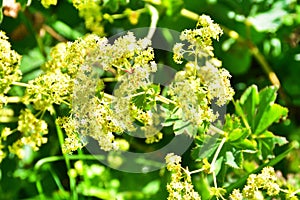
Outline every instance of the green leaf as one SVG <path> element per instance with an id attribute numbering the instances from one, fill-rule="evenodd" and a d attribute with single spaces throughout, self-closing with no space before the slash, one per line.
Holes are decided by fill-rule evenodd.
<path id="1" fill-rule="evenodd" d="M 257 137 L 258 148 L 259 152 L 258 152 L 260 159 L 264 160 L 267 159 L 274 158 L 273 150 L 274 150 L 276 144 L 279 144 L 277 145 L 281 146 L 288 143 L 288 142 L 285 137 L 275 136 L 272 132 L 268 131 L 266 131 L 260 135 L 258 139 Z"/>
<path id="2" fill-rule="evenodd" d="M 166 8 L 167 8 L 166 14 L 169 16 L 173 16 L 178 14 L 182 8 L 183 6 L 183 2 L 184 4 L 183 0 L 163 0 L 162 3 L 165 7 Z"/>
<path id="3" fill-rule="evenodd" d="M 204 158 L 205 158 L 209 159 L 214 153 L 218 147 L 220 142 L 220 141 L 216 140 L 219 138 L 215 137 L 207 137 L 204 141 L 196 140 L 195 140 L 197 147 L 195 147 L 192 151 L 192 156 L 196 161 L 200 161 Z"/>
<path id="4" fill-rule="evenodd" d="M 283 9 L 284 5 L 284 2 L 279 1 L 275 3 L 274 3 L 272 7 L 272 8 L 265 12 L 257 14 L 253 16 L 248 18 L 248 21 L 252 23 L 256 30 L 260 32 L 276 32 L 283 22 L 282 18 L 286 15 L 288 14 L 286 10 Z"/>
<path id="5" fill-rule="evenodd" d="M 143 94 L 141 94 L 132 98 L 132 102 L 138 107 L 136 108 L 143 108 L 145 107 L 147 103 L 146 98 L 147 100 L 147 96 L 144 92 Z"/>
<path id="6" fill-rule="evenodd" d="M 261 165 L 257 168 L 243 177 L 236 181 L 235 183 L 231 184 L 227 187 L 226 188 L 227 194 L 230 194 L 234 189 L 242 187 L 245 183 L 250 174 L 255 174 L 262 170 L 264 167 L 269 166 L 273 166 L 275 165 L 285 158 L 295 147 L 296 146 L 291 146 L 291 147 L 282 153 L 278 155 L 273 159 L 267 163 L 265 163 Z"/>
<path id="7" fill-rule="evenodd" d="M 218 157 L 218 158 L 215 163 L 214 170 L 214 171 L 216 174 L 217 175 L 218 175 L 222 168 L 223 163 L 224 159 L 224 158 L 225 157 L 222 156 Z"/>
<path id="8" fill-rule="evenodd" d="M 234 153 L 235 161 L 236 163 L 239 168 L 242 168 L 243 167 L 244 157 L 244 153 L 247 153 L 244 151 L 236 151 L 235 155 Z"/>
<path id="9" fill-rule="evenodd" d="M 202 200 L 207 200 L 211 199 L 210 190 L 210 186 L 206 175 L 202 173 L 199 174 L 199 179 L 197 176 L 196 185 L 199 185 L 199 189 L 198 190 Z"/>
<path id="10" fill-rule="evenodd" d="M 256 128 L 254 133 L 257 134 L 261 133 L 262 132 L 268 128 L 272 123 L 277 122 L 278 122 L 278 120 L 284 117 L 287 117 L 288 111 L 288 109 L 281 106 L 277 104 L 273 104 L 272 106 L 267 106 L 267 107 L 262 114 L 258 113 L 258 116 L 255 118 L 257 119 Z"/>
<path id="11" fill-rule="evenodd" d="M 281 118 L 287 116 L 288 110 L 277 104 L 273 104 L 276 99 L 277 93 L 278 88 L 272 86 L 264 89 L 259 92 L 259 101 L 260 99 L 259 105 L 257 109 L 257 113 L 255 117 L 254 134 L 258 134 L 262 132 L 268 128 L 271 124 L 277 121 Z"/>
<path id="12" fill-rule="evenodd" d="M 172 126 L 175 122 L 176 120 L 177 122 L 178 118 L 176 119 L 169 118 L 165 120 L 166 121 L 161 124 L 165 127 Z"/>
<path id="13" fill-rule="evenodd" d="M 244 129 L 240 129 L 239 128 L 232 130 L 229 134 L 228 140 L 229 142 L 233 142 L 238 140 L 246 138 L 248 135 L 248 131 Z"/>
<path id="14" fill-rule="evenodd" d="M 228 135 L 227 142 L 231 143 L 234 142 L 238 142 L 241 140 L 242 140 L 246 139 L 249 134 L 249 130 L 248 130 L 242 126 L 242 125 L 239 118 L 237 116 L 233 115 L 232 116 L 228 114 L 227 114 L 225 118 L 225 123 L 223 129 L 224 131 L 228 133 Z"/>
<path id="15" fill-rule="evenodd" d="M 174 133 L 175 135 L 186 134 L 190 135 L 188 136 L 192 136 L 196 135 L 196 131 L 197 131 L 196 127 L 188 121 L 178 120 L 176 121 L 175 122 L 173 127 Z"/>
<path id="16" fill-rule="evenodd" d="M 277 90 L 279 89 L 274 86 L 267 87 L 262 90 L 258 93 L 257 86 L 253 85 L 246 89 L 246 90 L 241 97 L 235 104 L 236 113 L 242 118 L 244 123 L 248 123 L 253 133 L 258 135 L 266 130 L 272 123 L 276 122 L 280 119 L 286 117 L 289 110 L 279 105 L 274 103 L 277 96 Z"/>
<path id="17" fill-rule="evenodd" d="M 103 2 L 103 6 L 109 9 L 113 12 L 117 12 L 120 6 L 121 5 L 125 5 L 130 1 L 122 0 L 104 0 Z"/>
<path id="18" fill-rule="evenodd" d="M 230 144 L 238 149 L 242 149 L 242 150 L 251 152 L 256 150 L 256 143 L 248 139 L 244 139 L 244 140 L 236 142 L 234 142 L 230 143 Z"/>
<path id="19" fill-rule="evenodd" d="M 226 160 L 225 164 L 231 167 L 236 169 L 240 168 L 236 162 L 235 161 L 235 157 L 232 151 L 228 151 L 226 152 L 226 156 L 225 160 Z"/>
<path id="20" fill-rule="evenodd" d="M 56 20 L 58 21 L 55 21 L 52 25 L 53 29 L 63 36 L 63 37 L 67 38 L 71 40 L 75 40 L 83 36 L 81 33 L 75 30 L 63 22 L 61 21 Z"/>
<path id="21" fill-rule="evenodd" d="M 160 187 L 160 180 L 154 180 L 150 182 L 142 189 L 142 191 L 144 194 L 153 195 L 159 191 Z"/>
<path id="22" fill-rule="evenodd" d="M 35 47 L 37 48 L 32 49 L 27 53 L 29 54 L 24 54 L 22 57 L 20 68 L 20 69 L 22 72 L 22 74 L 26 74 L 31 72 L 35 70 L 37 70 L 44 64 L 45 60 L 43 55 L 39 49 L 39 48 Z"/>
<path id="23" fill-rule="evenodd" d="M 254 118 L 256 107 L 259 101 L 259 99 L 258 90 L 256 85 L 252 85 L 246 90 L 240 99 L 240 102 L 243 106 L 244 113 L 246 113 L 247 120 L 250 127 L 253 127 L 254 123 Z"/>
<path id="24" fill-rule="evenodd" d="M 156 85 L 152 84 L 149 88 L 141 88 L 137 90 L 138 94 L 139 92 L 143 93 L 139 95 L 132 98 L 132 100 L 138 108 L 148 110 L 153 109 L 154 106 L 155 108 L 156 103 L 155 99 L 154 101 L 156 95 L 159 94 L 160 90 L 160 87 Z"/>

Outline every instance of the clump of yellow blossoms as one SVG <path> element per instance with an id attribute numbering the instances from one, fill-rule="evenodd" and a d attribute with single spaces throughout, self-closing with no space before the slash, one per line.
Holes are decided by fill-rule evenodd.
<path id="1" fill-rule="evenodd" d="M 0 52 L 1 50 L 0 58 L 1 62 L 0 63 L 0 108 L 2 107 L 5 102 L 4 94 L 6 94 L 10 89 L 11 84 L 16 81 L 19 81 L 21 78 L 21 71 L 19 70 L 19 66 L 21 58 L 21 57 L 18 53 L 13 50 L 11 50 L 11 46 L 9 42 L 7 37 L 4 32 L 0 31 Z"/>
<path id="2" fill-rule="evenodd" d="M 16 51 L 12 50 L 11 51 L 11 46 L 9 42 L 7 37 L 4 32 L 0 31 L 0 65 L 0 109 L 3 109 L 3 105 L 5 105 L 8 103 L 7 96 L 5 96 L 9 91 L 11 87 L 12 83 L 13 83 L 20 80 L 21 78 L 21 71 L 19 70 L 19 66 L 21 58 L 21 57 Z M 5 127 L 4 129 L 3 127 L 0 137 L 0 162 L 6 157 L 5 148 L 5 143 L 7 138 L 12 132 L 9 128 Z"/>
<path id="3" fill-rule="evenodd" d="M 131 32 L 117 39 L 113 44 L 109 44 L 107 39 L 103 38 L 97 42 L 97 48 L 86 57 L 85 65 L 83 64 L 75 80 L 73 99 L 72 119 L 75 119 L 77 125 L 76 132 L 82 137 L 89 136 L 95 139 L 99 142 L 99 146 L 105 151 L 114 150 L 119 148 L 118 141 L 114 139 L 114 132 L 119 134 L 125 131 L 133 131 L 137 128 L 134 125 L 135 118 L 140 119 L 145 118 L 144 112 L 138 109 L 132 102 L 132 96 L 136 95 L 137 90 L 141 88 L 145 88 L 151 83 L 149 77 L 151 73 L 156 71 L 156 64 L 151 60 L 154 58 L 153 49 L 149 46 L 152 42 L 147 38 L 137 40 Z M 95 70 L 97 67 L 107 71 L 114 72 L 119 81 L 118 85 L 114 91 L 113 95 L 105 95 L 101 97 L 96 97 L 95 92 L 97 85 L 97 79 L 95 79 Z M 153 115 L 149 114 L 144 121 L 149 121 L 149 119 Z M 69 152 L 66 147 L 66 152 Z"/>
<path id="4" fill-rule="evenodd" d="M 42 5 L 46 8 L 50 7 L 52 5 L 56 5 L 57 4 L 57 0 L 41 0 Z"/>
<path id="5" fill-rule="evenodd" d="M 175 62 L 181 64 L 183 59 L 187 60 L 184 70 L 177 73 L 175 77 L 175 82 L 171 84 L 169 92 L 173 100 L 177 102 L 184 120 L 188 120 L 197 125 L 201 125 L 205 121 L 212 122 L 218 117 L 218 113 L 214 113 L 211 107 L 212 101 L 216 99 L 216 104 L 220 106 L 224 105 L 231 100 L 234 93 L 234 91 L 231 87 L 229 80 L 231 76 L 227 70 L 221 67 L 221 63 L 218 59 L 214 58 L 212 43 L 213 38 L 217 40 L 222 33 L 222 31 L 218 24 L 214 23 L 209 16 L 201 15 L 198 22 L 197 28 L 192 30 L 185 30 L 181 33 L 180 38 L 183 41 L 187 41 L 189 44 L 178 43 L 173 47 Z"/>
<path id="6" fill-rule="evenodd" d="M 26 146 L 28 146 L 32 148 L 32 150 L 37 151 L 41 145 L 47 142 L 47 138 L 43 136 L 48 133 L 48 129 L 47 124 L 44 120 L 37 119 L 32 113 L 30 110 L 26 109 L 22 111 L 21 112 L 21 113 L 18 120 L 18 125 L 17 129 L 22 135 L 22 137 L 13 143 L 13 145 L 9 147 L 10 152 L 16 154 L 20 159 L 24 158 L 25 154 L 25 150 Z"/>
<path id="7" fill-rule="evenodd" d="M 86 28 L 94 33 L 98 35 L 104 35 L 103 19 L 103 15 L 101 11 L 102 9 L 100 4 L 103 2 L 99 0 L 72 0 L 73 5 L 79 12 L 79 16 L 83 18 L 84 19 Z M 41 2 L 44 7 L 48 9 L 51 5 L 55 5 L 57 4 L 57 0 L 42 0 Z"/>
<path id="8" fill-rule="evenodd" d="M 241 192 L 237 189 L 234 190 L 230 196 L 230 200 L 241 200 L 245 199 L 252 200 L 257 200 L 264 199 L 264 195 L 263 195 L 262 191 L 265 190 L 268 196 L 274 196 L 278 195 L 281 189 L 280 188 L 279 182 L 274 170 L 272 167 L 265 167 L 260 174 L 252 174 L 248 177 L 247 182 L 247 183 L 244 187 Z"/>
<path id="9" fill-rule="evenodd" d="M 181 157 L 173 154 L 174 153 L 171 153 L 166 156 L 165 161 L 166 159 L 167 168 L 171 173 L 171 179 L 170 183 L 167 184 L 167 189 L 169 193 L 169 195 L 168 200 L 182 200 L 180 199 L 189 200 L 200 200 L 201 198 L 199 194 L 195 191 L 193 186 L 190 174 L 188 170 L 181 167 Z"/>
<path id="10" fill-rule="evenodd" d="M 100 5 L 101 1 L 97 0 L 72 0 L 74 6 L 79 12 L 79 16 L 83 18 L 84 18 L 86 28 L 90 30 L 94 33 L 98 35 L 103 35 L 104 33 L 104 28 L 102 24 L 103 16 L 102 17 L 101 7 Z"/>

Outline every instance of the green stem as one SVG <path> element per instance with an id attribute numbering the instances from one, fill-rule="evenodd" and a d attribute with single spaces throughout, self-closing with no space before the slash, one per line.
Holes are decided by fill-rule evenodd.
<path id="1" fill-rule="evenodd" d="M 18 118 L 16 117 L 0 116 L 0 123 L 6 123 L 17 122 L 18 120 Z"/>
<path id="2" fill-rule="evenodd" d="M 56 156 L 47 157 L 39 160 L 35 165 L 34 167 L 34 171 L 37 173 L 41 168 L 44 164 L 60 161 L 65 160 L 65 157 L 67 156 L 69 160 L 100 160 L 98 159 L 104 160 L 105 158 L 104 156 L 100 155 L 85 155 L 81 154 L 83 155 L 72 155 Z M 36 183 L 36 187 L 41 199 L 44 200 L 45 198 L 42 185 L 40 179 L 37 179 Z M 60 180 L 58 178 L 58 177 L 53 176 L 54 179 L 60 190 L 64 189 L 62 188 L 64 187 L 60 184 Z M 51 173 L 51 169 L 50 167 L 50 171 Z M 53 175 L 52 172 L 51 174 Z"/>
<path id="3" fill-rule="evenodd" d="M 19 82 L 13 82 L 12 85 L 23 87 L 28 87 L 29 85 L 30 84 Z"/>
<path id="4" fill-rule="evenodd" d="M 65 192 L 65 190 L 59 178 L 52 168 L 50 166 L 49 170 L 57 186 L 59 190 Z"/>
<path id="5" fill-rule="evenodd" d="M 107 78 L 102 78 L 103 82 L 114 82 L 118 81 L 118 79 L 114 77 L 105 77 Z"/>
<path id="6" fill-rule="evenodd" d="M 151 39 L 153 36 L 155 32 L 157 26 L 158 18 L 159 20 L 159 15 L 157 9 L 153 6 L 149 4 L 146 4 L 146 9 L 147 7 L 149 11 L 151 16 L 151 21 L 149 29 L 147 36 L 147 38 L 151 40 Z"/>
<path id="7" fill-rule="evenodd" d="M 210 171 L 212 172 L 214 180 L 214 187 L 217 188 L 217 183 L 215 171 L 215 164 L 220 153 L 222 148 L 226 141 L 227 140 L 226 137 L 223 137 L 218 147 L 218 148 L 215 153 L 213 159 L 211 163 L 211 167 Z"/>
<path id="8" fill-rule="evenodd" d="M 225 132 L 222 130 L 214 126 L 215 125 L 210 124 L 209 128 L 210 130 L 215 132 L 223 136 L 226 136 L 226 132 Z"/>
<path id="9" fill-rule="evenodd" d="M 28 30 L 28 31 L 34 38 L 37 44 L 40 51 L 44 58 L 45 60 L 47 57 L 47 56 L 42 40 L 40 36 L 39 38 L 39 36 L 34 29 L 33 25 L 32 24 L 28 19 L 23 12 L 19 12 L 19 15 L 21 20 L 25 25 Z"/>
<path id="10" fill-rule="evenodd" d="M 177 103 L 176 102 L 169 99 L 161 95 L 158 95 L 154 98 L 156 98 L 156 100 L 160 101 L 166 104 L 172 104 L 176 105 Z"/>
<path id="11" fill-rule="evenodd" d="M 300 193 L 300 189 L 299 189 L 295 191 L 288 196 L 292 197 L 296 195 L 296 194 Z"/>
<path id="12" fill-rule="evenodd" d="M 56 120 L 57 118 L 56 113 L 53 114 L 53 115 L 55 122 L 55 124 L 59 141 L 61 147 L 61 149 L 64 143 L 64 136 L 62 130 Z M 70 185 L 70 189 L 72 194 L 72 198 L 73 200 L 77 200 L 78 198 L 78 196 L 76 192 L 76 180 L 71 176 L 67 176 L 69 177 Z M 65 154 L 63 154 L 67 169 L 68 172 L 68 174 L 71 169 L 71 165 L 69 157 Z"/>
<path id="13" fill-rule="evenodd" d="M 198 14 L 188 10 L 184 8 L 180 11 L 180 13 L 181 15 L 192 20 L 197 21 L 199 20 L 199 16 Z"/>
<path id="14" fill-rule="evenodd" d="M 39 194 L 39 197 L 42 199 L 40 200 L 45 200 L 46 199 L 44 195 L 43 188 L 41 182 L 42 181 L 38 178 L 36 182 L 36 187 Z"/>
<path id="15" fill-rule="evenodd" d="M 190 175 L 204 171 L 204 169 L 200 168 L 202 169 L 199 169 L 189 172 L 189 176 Z"/>
<path id="16" fill-rule="evenodd" d="M 65 156 L 50 156 L 52 157 L 48 157 L 41 159 L 35 164 L 34 169 L 35 171 L 39 171 L 44 164 L 60 161 L 65 160 Z M 102 155 L 65 155 L 67 156 L 69 160 L 99 160 L 103 160 L 106 158 Z"/>

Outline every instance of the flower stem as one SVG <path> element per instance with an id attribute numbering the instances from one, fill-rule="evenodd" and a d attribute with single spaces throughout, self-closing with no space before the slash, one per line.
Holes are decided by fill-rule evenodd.
<path id="1" fill-rule="evenodd" d="M 176 105 L 177 103 L 176 102 L 169 99 L 161 95 L 157 95 L 156 98 L 157 100 L 162 102 L 166 104 L 172 104 Z"/>
<path id="2" fill-rule="evenodd" d="M 62 130 L 56 120 L 57 118 L 55 111 L 53 115 L 55 122 L 55 124 L 59 141 L 61 148 L 62 148 L 64 141 L 64 136 Z M 77 200 L 78 198 L 78 196 L 76 192 L 76 181 L 73 177 L 69 175 L 70 187 L 70 188 L 72 195 L 72 199 Z M 70 168 L 71 170 L 71 165 L 70 160 L 67 154 L 63 154 L 66 165 L 69 174 Z"/>
<path id="3" fill-rule="evenodd" d="M 157 26 L 158 18 L 159 20 L 159 15 L 157 9 L 153 6 L 149 4 L 146 4 L 146 9 L 147 7 L 151 16 L 151 21 L 149 30 L 147 36 L 147 38 L 151 40 L 151 39 L 153 36 L 155 32 Z"/>
<path id="4" fill-rule="evenodd" d="M 29 85 L 30 84 L 19 82 L 13 82 L 12 85 L 24 87 L 28 87 Z"/>
<path id="5" fill-rule="evenodd" d="M 118 81 L 118 79 L 114 77 L 105 77 L 107 78 L 102 78 L 103 82 L 114 82 Z"/>
<path id="6" fill-rule="evenodd" d="M 0 122 L 2 123 L 6 123 L 17 122 L 18 120 L 18 118 L 16 117 L 0 116 Z"/>
<path id="7" fill-rule="evenodd" d="M 209 129 L 210 127 L 210 130 L 220 134 L 220 135 L 225 136 L 226 134 L 227 133 L 222 130 L 218 128 L 211 124 L 210 123 Z"/>
<path id="8" fill-rule="evenodd" d="M 223 137 L 218 147 L 218 148 L 215 153 L 213 159 L 211 163 L 211 167 L 210 171 L 212 172 L 214 181 L 214 187 L 217 188 L 217 183 L 215 169 L 215 165 L 218 157 L 224 144 L 225 144 L 227 138 L 225 137 Z"/>
<path id="9" fill-rule="evenodd" d="M 204 171 L 204 169 L 202 168 L 200 169 L 199 169 L 189 172 L 190 176 L 192 174 L 198 173 Z"/>
<path id="10" fill-rule="evenodd" d="M 50 157 L 42 158 L 35 164 L 34 169 L 36 171 L 40 170 L 40 169 L 44 164 L 49 163 L 65 160 L 65 156 L 52 156 Z M 106 158 L 102 155 L 67 155 L 69 160 L 103 160 Z"/>
<path id="11" fill-rule="evenodd" d="M 45 200 L 46 199 L 44 195 L 43 188 L 41 182 L 42 181 L 38 178 L 36 182 L 36 187 L 39 194 L 39 197 L 42 199 L 40 200 Z"/>
<path id="12" fill-rule="evenodd" d="M 299 189 L 295 191 L 289 196 L 292 197 L 296 195 L 296 194 L 300 193 L 300 189 Z"/>

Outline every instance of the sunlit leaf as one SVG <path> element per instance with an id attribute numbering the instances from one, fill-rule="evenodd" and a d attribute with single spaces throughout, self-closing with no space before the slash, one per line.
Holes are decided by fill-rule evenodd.
<path id="1" fill-rule="evenodd" d="M 237 168 L 236 169 L 240 168 L 236 162 L 235 157 L 232 151 L 228 151 L 226 152 L 226 156 L 225 160 L 226 160 L 225 164 L 233 168 Z"/>
<path id="2" fill-rule="evenodd" d="M 277 94 L 277 88 L 272 86 L 273 87 L 268 87 L 260 91 L 259 95 L 260 103 L 259 101 L 259 106 L 257 108 L 257 113 L 255 117 L 254 134 L 258 134 L 267 129 L 272 123 L 276 122 L 280 119 L 287 116 L 288 111 L 287 108 L 285 108 L 277 104 L 274 104 Z"/>
<path id="3" fill-rule="evenodd" d="M 156 193 L 157 193 L 160 188 L 160 180 L 154 180 L 150 182 L 142 189 L 143 193 L 150 195 L 152 195 Z"/>
<path id="4" fill-rule="evenodd" d="M 275 147 L 276 143 L 277 144 L 280 146 L 281 146 L 288 143 L 285 137 L 276 136 L 272 133 L 268 131 L 267 131 L 260 135 L 260 136 L 257 140 L 259 152 L 258 152 L 261 159 L 269 159 L 274 158 L 273 151 Z"/>
<path id="5" fill-rule="evenodd" d="M 283 3 L 281 2 L 278 2 L 274 3 L 271 9 L 265 12 L 257 14 L 248 18 L 249 21 L 249 23 L 250 21 L 257 31 L 264 32 L 274 32 L 278 30 L 278 29 L 282 24 L 282 20 L 281 20 L 287 13 L 288 12 L 283 9 Z"/>
<path id="6" fill-rule="evenodd" d="M 75 30 L 63 22 L 61 21 L 56 20 L 58 21 L 55 21 L 52 25 L 52 26 L 54 29 L 55 30 L 61 35 L 66 38 L 72 40 L 79 39 L 77 38 L 84 36 L 81 33 Z"/>
<path id="7" fill-rule="evenodd" d="M 205 142 L 202 142 L 198 140 L 195 141 L 197 145 L 198 146 L 194 148 L 192 152 L 192 155 L 195 160 L 200 161 L 204 158 L 210 158 L 214 153 L 218 147 L 220 142 L 218 141 L 216 137 L 206 137 L 208 138 L 203 141 Z"/>

